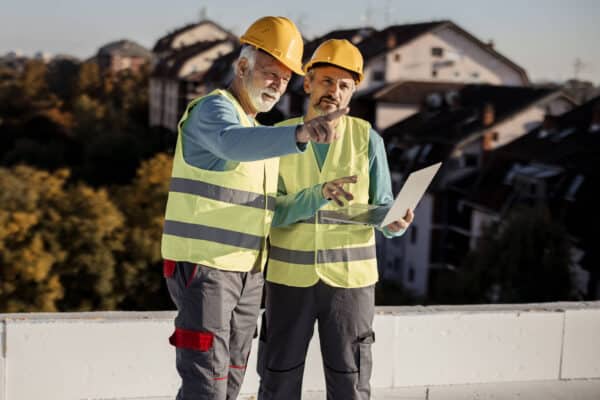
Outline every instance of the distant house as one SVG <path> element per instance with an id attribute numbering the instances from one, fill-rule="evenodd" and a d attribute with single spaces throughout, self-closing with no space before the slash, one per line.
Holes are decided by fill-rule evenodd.
<path id="1" fill-rule="evenodd" d="M 351 114 L 365 118 L 378 129 L 383 129 L 417 112 L 425 96 L 436 91 L 457 88 L 468 83 L 484 83 L 498 85 L 523 86 L 530 84 L 527 74 L 523 68 L 498 52 L 491 43 L 483 42 L 451 21 L 435 21 L 422 23 L 390 26 L 380 31 L 370 28 L 345 29 L 332 31 L 305 44 L 304 59 L 308 60 L 319 44 L 328 39 L 347 39 L 359 48 L 364 58 L 364 78 L 351 104 Z M 303 112 L 305 98 L 301 78 L 294 77 L 280 107 L 287 115 L 297 115 Z"/>
<path id="2" fill-rule="evenodd" d="M 583 105 L 559 116 L 548 116 L 540 126 L 518 139 L 492 152 L 489 162 L 474 179 L 458 182 L 453 186 L 464 195 L 461 204 L 469 240 L 469 248 L 473 248 L 485 225 L 503 218 L 515 205 L 543 203 L 548 206 L 554 219 L 565 225 L 575 250 L 572 255 L 573 273 L 581 296 L 586 299 L 600 299 L 600 263 L 597 240 L 600 235 L 599 225 L 594 219 L 598 203 L 596 189 L 600 183 L 600 96 Z"/>
<path id="3" fill-rule="evenodd" d="M 23 55 L 21 51 L 10 51 L 4 55 L 0 56 L 0 67 L 9 69 L 17 73 L 22 73 L 27 62 L 28 58 Z"/>
<path id="4" fill-rule="evenodd" d="M 435 93 L 452 95 L 463 87 L 465 83 L 454 82 L 413 81 L 402 80 L 397 82 L 380 85 L 374 85 L 369 89 L 362 90 L 353 96 L 350 106 L 353 115 L 370 121 L 378 131 L 382 130 L 418 112 L 429 96 Z"/>
<path id="5" fill-rule="evenodd" d="M 380 242 L 380 246 L 386 246 L 385 257 L 382 261 L 382 275 L 387 279 L 401 281 L 418 295 L 426 295 L 428 288 L 428 275 L 430 268 L 454 268 L 464 254 L 455 250 L 465 246 L 455 244 L 469 242 L 467 225 L 456 207 L 461 197 L 449 188 L 452 184 L 475 174 L 482 168 L 491 151 L 514 140 L 540 125 L 546 114 L 559 115 L 574 107 L 574 103 L 560 91 L 532 88 L 469 84 L 460 89 L 429 95 L 420 112 L 383 130 L 394 186 L 398 188 L 409 172 L 439 161 L 445 162 L 431 189 L 417 209 L 415 221 L 408 232 L 410 240 Z"/>
<path id="6" fill-rule="evenodd" d="M 207 42 L 234 38 L 233 34 L 214 22 L 209 20 L 204 20 L 200 22 L 186 25 L 171 32 L 158 40 L 151 51 L 160 59 L 164 58 L 174 52 L 185 47 L 201 42 Z"/>
<path id="7" fill-rule="evenodd" d="M 124 39 L 106 44 L 99 49 L 96 56 L 96 60 L 101 70 L 105 72 L 111 72 L 115 73 L 120 71 L 127 70 L 138 72 L 142 66 L 150 62 L 152 58 L 152 53 L 142 46 L 132 41 Z"/>
<path id="8" fill-rule="evenodd" d="M 173 32 L 158 40 L 152 51 L 156 54 L 156 60 L 150 80 L 149 89 L 150 126 L 157 127 L 162 127 L 172 131 L 176 131 L 177 123 L 187 104 L 190 100 L 207 92 L 207 86 L 204 76 L 215 60 L 226 54 L 230 53 L 237 45 L 237 38 L 232 34 L 210 20 L 186 26 Z"/>
<path id="9" fill-rule="evenodd" d="M 361 87 L 401 80 L 420 81 L 443 81 L 517 86 L 528 85 L 529 81 L 525 70 L 512 61 L 495 50 L 493 44 L 483 42 L 451 21 L 447 20 L 422 23 L 390 26 L 369 36 L 358 45 L 366 61 L 365 80 Z"/>

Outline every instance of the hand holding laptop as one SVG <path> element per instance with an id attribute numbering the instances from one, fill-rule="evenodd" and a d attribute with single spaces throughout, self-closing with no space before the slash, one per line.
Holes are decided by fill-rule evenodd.
<path id="1" fill-rule="evenodd" d="M 325 220 L 333 221 L 339 223 L 360 224 L 373 226 L 378 228 L 389 227 L 391 231 L 403 229 L 404 226 L 411 222 L 414 217 L 412 213 L 418 204 L 440 167 L 442 163 L 437 163 L 413 172 L 408 176 L 396 198 L 392 204 L 387 206 L 380 206 L 369 204 L 352 204 L 335 210 L 319 211 L 321 217 Z"/>
<path id="2" fill-rule="evenodd" d="M 413 210 L 409 209 L 408 208 L 406 215 L 402 218 L 387 225 L 386 228 L 389 232 L 399 232 L 399 231 L 407 229 L 410 224 L 413 220 L 414 219 L 414 215 Z"/>

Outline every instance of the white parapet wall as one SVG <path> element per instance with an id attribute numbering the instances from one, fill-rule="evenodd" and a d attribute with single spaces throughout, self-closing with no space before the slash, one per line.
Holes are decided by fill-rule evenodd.
<path id="1" fill-rule="evenodd" d="M 404 307 L 378 307 L 375 322 L 374 366 L 372 384 L 373 388 L 393 388 L 455 384 L 542 381 L 600 378 L 600 302 L 585 303 L 558 303 L 511 305 Z M 92 313 L 0 314 L 0 400 L 55 399 L 59 400 L 102 399 L 173 398 L 180 383 L 174 367 L 174 350 L 166 341 L 173 328 L 174 312 L 96 312 Z M 308 391 L 323 390 L 325 385 L 319 354 L 318 339 L 315 335 L 310 347 L 303 388 Z M 257 344 L 255 340 L 242 393 L 256 393 L 258 380 L 255 370 Z"/>

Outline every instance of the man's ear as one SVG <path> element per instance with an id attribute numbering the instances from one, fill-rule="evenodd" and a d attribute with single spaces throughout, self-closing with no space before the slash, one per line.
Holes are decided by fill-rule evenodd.
<path id="1" fill-rule="evenodd" d="M 310 83 L 311 78 L 307 75 L 305 75 L 303 79 L 303 88 L 306 94 L 310 94 L 311 92 L 311 81 Z"/>
<path id="2" fill-rule="evenodd" d="M 248 69 L 248 61 L 246 58 L 242 58 L 238 60 L 237 70 L 237 74 L 239 77 L 243 77 L 246 73 Z"/>

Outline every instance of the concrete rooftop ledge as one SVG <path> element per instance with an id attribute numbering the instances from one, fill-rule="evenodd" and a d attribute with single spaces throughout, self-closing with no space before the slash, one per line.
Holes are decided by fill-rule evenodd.
<path id="1" fill-rule="evenodd" d="M 550 399 L 600 399 L 600 302 L 578 302 L 510 305 L 379 307 L 375 320 L 376 342 L 373 348 L 374 362 L 372 385 L 377 399 L 487 399 L 532 398 L 527 393 L 581 393 L 581 397 L 539 397 Z M 174 351 L 166 340 L 172 331 L 174 312 L 123 312 L 0 314 L 0 400 L 59 399 L 172 399 L 180 383 L 174 365 Z M 324 398 L 324 382 L 317 337 L 310 345 L 304 382 L 307 399 Z M 249 362 L 249 367 L 240 399 L 250 399 L 256 392 L 259 382 L 255 371 L 256 341 Z M 498 387 L 514 397 L 495 396 Z"/>

